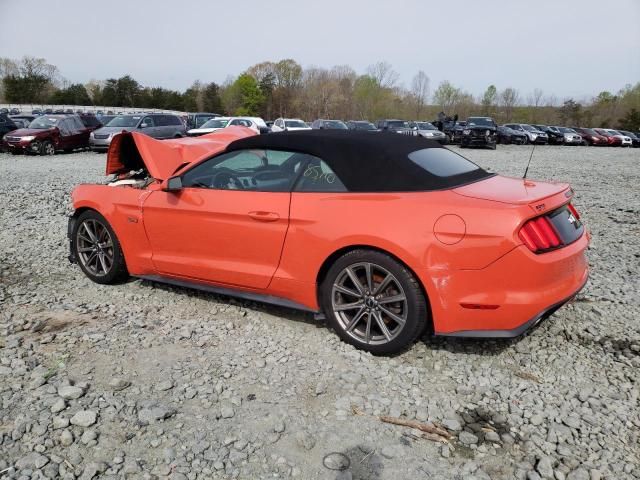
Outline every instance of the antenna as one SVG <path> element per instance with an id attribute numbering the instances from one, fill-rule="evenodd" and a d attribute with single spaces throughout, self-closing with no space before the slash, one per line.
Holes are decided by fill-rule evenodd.
<path id="1" fill-rule="evenodd" d="M 533 145 L 533 147 L 531 151 L 530 157 L 527 164 L 523 177 L 523 179 L 527 179 L 526 178 L 531 161 L 533 154 L 534 153 L 536 144 L 534 140 Z"/>

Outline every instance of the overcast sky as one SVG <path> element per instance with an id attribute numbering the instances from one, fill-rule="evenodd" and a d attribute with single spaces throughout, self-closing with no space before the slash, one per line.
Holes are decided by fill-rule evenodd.
<path id="1" fill-rule="evenodd" d="M 62 76 L 75 83 L 130 74 L 144 85 L 184 90 L 196 79 L 221 83 L 230 75 L 237 75 L 250 66 L 261 61 L 293 58 L 304 67 L 349 64 L 360 74 L 377 61 L 388 61 L 400 75 L 400 81 L 408 87 L 414 74 L 423 69 L 431 79 L 432 91 L 442 79 L 477 95 L 493 82 L 500 89 L 511 86 L 519 90 L 524 99 L 536 87 L 559 97 L 589 97 L 603 90 L 616 91 L 626 84 L 640 81 L 640 0 L 453 0 L 311 0 L 104 0 L 0 0 L 0 56 L 18 58 L 26 55 L 43 57 L 58 67 Z"/>

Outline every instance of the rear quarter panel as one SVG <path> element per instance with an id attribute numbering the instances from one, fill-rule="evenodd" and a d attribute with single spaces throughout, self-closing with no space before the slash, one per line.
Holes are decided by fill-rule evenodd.
<path id="1" fill-rule="evenodd" d="M 429 296 L 436 295 L 442 274 L 452 269 L 482 269 L 521 244 L 514 232 L 530 212 L 528 206 L 514 206 L 496 202 L 466 198 L 448 191 L 436 192 L 368 194 L 346 193 L 292 193 L 290 223 L 279 268 L 276 272 L 271 287 L 275 293 L 296 292 L 295 300 L 317 309 L 316 281 L 319 270 L 327 258 L 340 249 L 355 246 L 368 246 L 389 252 L 410 267 L 421 280 Z M 456 215 L 464 221 L 462 236 L 459 226 L 448 233 L 446 224 L 437 234 L 448 243 L 441 242 L 434 233 L 434 225 L 442 215 Z"/>

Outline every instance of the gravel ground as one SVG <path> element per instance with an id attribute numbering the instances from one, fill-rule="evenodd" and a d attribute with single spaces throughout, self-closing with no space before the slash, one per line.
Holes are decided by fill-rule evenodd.
<path id="1" fill-rule="evenodd" d="M 160 478 L 183 479 L 235 478 L 366 479 L 552 479 L 583 480 L 640 478 L 639 415 L 640 327 L 640 243 L 639 150 L 577 147 L 537 147 L 528 177 L 570 181 L 577 192 L 576 204 L 594 238 L 590 249 L 591 281 L 574 303 L 563 308 L 529 335 L 516 341 L 452 340 L 426 337 L 408 351 L 392 358 L 374 357 L 341 343 L 327 327 L 303 313 L 137 280 L 118 286 L 96 286 L 67 261 L 66 216 L 69 211 L 69 192 L 77 182 L 103 181 L 105 155 L 78 153 L 45 158 L 0 156 L 0 478 Z M 496 172 L 522 176 L 529 148 L 500 146 L 497 151 L 465 150 L 464 154 Z M 440 423 L 454 435 L 449 445 L 420 438 L 407 428 L 380 422 L 379 414 Z"/>

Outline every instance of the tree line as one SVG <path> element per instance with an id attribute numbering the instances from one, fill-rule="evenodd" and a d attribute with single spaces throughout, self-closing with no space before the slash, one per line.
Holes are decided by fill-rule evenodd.
<path id="1" fill-rule="evenodd" d="M 263 62 L 252 66 L 236 77 L 230 77 L 222 84 L 197 80 L 183 92 L 157 87 L 144 86 L 129 75 L 103 80 L 92 80 L 85 84 L 71 84 L 61 76 L 57 67 L 40 58 L 26 57 L 20 59 L 0 58 L 0 101 L 18 103 L 150 108 L 184 111 L 209 111 L 223 114 L 260 116 L 266 119 L 281 117 L 359 119 L 398 118 L 431 121 L 440 111 L 463 118 L 470 115 L 492 116 L 499 122 L 513 122 L 614 127 L 640 131 L 640 83 L 625 86 L 616 92 L 603 91 L 588 100 L 560 99 L 539 89 L 524 95 L 512 86 L 489 85 L 481 95 L 474 95 L 445 80 L 439 83 L 432 92 L 430 79 L 424 71 L 417 71 L 408 88 L 399 82 L 399 75 L 388 62 L 379 62 L 368 67 L 364 73 L 359 74 L 348 65 L 304 68 L 293 59 Z"/>

